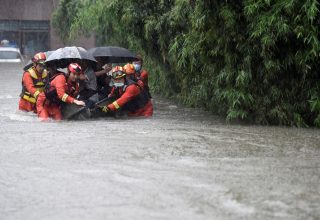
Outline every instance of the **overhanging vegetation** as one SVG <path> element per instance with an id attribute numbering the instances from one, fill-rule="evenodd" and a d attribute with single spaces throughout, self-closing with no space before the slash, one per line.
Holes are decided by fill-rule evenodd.
<path id="1" fill-rule="evenodd" d="M 177 98 L 189 106 L 201 107 L 224 116 L 229 120 L 243 119 L 262 124 L 293 125 L 300 126 L 320 126 L 320 83 L 318 69 L 320 51 L 319 36 L 320 19 L 317 0 L 303 0 L 299 1 L 285 0 L 263 0 L 222 1 L 212 0 L 203 1 L 197 0 L 143 0 L 139 1 L 119 0 L 61 0 L 58 9 L 54 15 L 54 23 L 64 41 L 72 39 L 79 33 L 89 33 L 95 30 L 99 45 L 119 45 L 141 53 L 144 57 L 151 77 L 151 87 L 154 92 Z"/>

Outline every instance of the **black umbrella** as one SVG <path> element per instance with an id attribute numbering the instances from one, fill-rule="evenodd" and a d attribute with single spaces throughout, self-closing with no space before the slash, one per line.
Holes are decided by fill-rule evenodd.
<path id="1" fill-rule="evenodd" d="M 32 60 L 29 60 L 25 66 L 24 66 L 23 70 L 26 71 L 33 66 L 33 64 Z M 47 51 L 45 52 L 44 52 L 47 58 L 55 51 Z"/>
<path id="2" fill-rule="evenodd" d="M 137 56 L 133 53 L 126 49 L 121 47 L 107 46 L 109 47 L 97 47 L 89 49 L 88 52 L 92 54 L 96 59 L 102 62 L 102 64 L 109 63 L 120 63 L 136 61 L 138 60 Z"/>
<path id="3" fill-rule="evenodd" d="M 94 57 L 83 48 L 82 47 L 78 47 L 72 46 L 73 47 L 68 47 L 60 48 L 55 51 L 47 58 L 46 63 L 49 66 L 54 64 L 59 68 L 64 68 L 73 62 L 79 62 L 83 60 L 88 62 L 90 63 L 95 62 L 93 63 L 97 62 Z"/>

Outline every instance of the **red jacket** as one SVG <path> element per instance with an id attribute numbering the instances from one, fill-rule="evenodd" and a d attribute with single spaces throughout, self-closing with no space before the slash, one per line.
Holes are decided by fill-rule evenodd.
<path id="1" fill-rule="evenodd" d="M 140 77 L 145 86 L 148 87 L 148 77 L 149 73 L 145 70 L 142 70 L 140 74 Z"/>
<path id="2" fill-rule="evenodd" d="M 79 92 L 79 84 L 77 83 L 68 83 L 65 76 L 61 74 L 61 75 L 56 76 L 51 82 L 50 85 L 55 88 L 59 99 L 63 101 L 63 102 L 70 103 L 70 104 L 74 102 L 75 98 Z"/>
<path id="3" fill-rule="evenodd" d="M 128 111 L 128 115 L 131 116 L 144 116 L 148 117 L 153 115 L 153 107 L 150 98 L 146 97 L 146 95 L 145 90 L 141 89 L 138 85 L 133 83 L 134 84 L 129 84 L 125 89 L 123 92 L 123 88 L 118 89 L 118 91 L 120 98 L 119 98 L 111 104 L 108 105 L 108 108 L 112 111 L 114 111 L 124 107 Z M 115 95 L 116 91 L 117 90 L 113 88 L 111 95 Z"/>
<path id="4" fill-rule="evenodd" d="M 119 94 L 120 98 L 119 98 L 115 101 L 107 106 L 112 111 L 114 111 L 122 107 L 127 103 L 137 96 L 140 92 L 140 88 L 136 85 L 134 84 L 130 84 L 125 90 L 124 92 L 122 88 L 119 89 Z M 113 87 L 112 94 L 115 92 L 115 89 Z"/>

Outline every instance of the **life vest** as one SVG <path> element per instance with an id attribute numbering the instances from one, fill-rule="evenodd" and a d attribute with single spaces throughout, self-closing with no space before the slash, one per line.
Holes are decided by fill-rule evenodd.
<path id="1" fill-rule="evenodd" d="M 149 100 L 149 96 L 147 91 L 140 86 L 135 82 L 131 80 L 127 80 L 127 82 L 125 86 L 123 88 L 123 93 L 124 93 L 127 87 L 133 84 L 137 86 L 140 90 L 140 93 L 135 97 L 127 103 L 124 105 L 122 109 L 130 112 L 134 112 L 141 108 L 145 106 Z"/>
<path id="2" fill-rule="evenodd" d="M 34 67 L 32 67 L 28 69 L 27 72 L 29 72 L 31 77 L 32 77 L 34 87 L 36 88 L 37 92 L 35 93 L 37 97 L 39 93 L 44 91 L 44 88 L 45 86 L 48 82 L 48 75 L 46 70 L 44 70 L 40 78 L 38 76 Z M 20 95 L 20 97 L 32 103 L 36 103 L 36 97 L 28 91 L 26 87 L 22 81 L 22 91 Z"/>

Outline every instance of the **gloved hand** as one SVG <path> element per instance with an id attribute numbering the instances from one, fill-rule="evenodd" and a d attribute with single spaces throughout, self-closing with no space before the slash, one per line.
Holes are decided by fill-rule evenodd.
<path id="1" fill-rule="evenodd" d="M 102 111 L 106 113 L 111 111 L 110 110 L 107 106 L 105 106 L 101 108 Z"/>
<path id="2" fill-rule="evenodd" d="M 72 102 L 75 104 L 81 106 L 85 106 L 85 103 L 82 101 L 76 99 Z"/>

